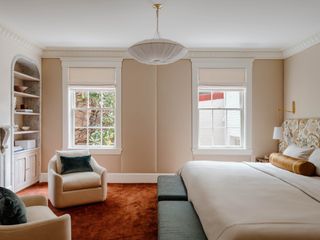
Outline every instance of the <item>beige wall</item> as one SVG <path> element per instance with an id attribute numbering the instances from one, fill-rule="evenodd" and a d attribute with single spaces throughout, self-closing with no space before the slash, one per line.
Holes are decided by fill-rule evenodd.
<path id="1" fill-rule="evenodd" d="M 296 101 L 296 114 L 285 113 L 285 119 L 292 118 L 301 118 L 320 117 L 320 109 L 319 105 L 320 99 L 319 88 L 320 90 L 320 43 L 285 60 L 284 67 L 284 106 L 290 109 L 292 100 Z"/>
<path id="2" fill-rule="evenodd" d="M 157 140 L 156 123 L 157 119 L 156 104 L 156 98 L 157 94 L 156 85 L 157 81 L 156 76 L 156 67 L 137 63 L 135 60 L 124 60 L 122 67 L 122 140 L 122 146 L 123 150 L 121 158 L 121 168 L 122 172 L 156 172 L 156 146 Z"/>
<path id="3" fill-rule="evenodd" d="M 47 172 L 48 161 L 49 161 L 55 151 L 62 148 L 62 127 L 63 129 L 62 120 L 62 82 L 61 78 L 62 74 L 61 63 L 59 59 L 43 59 L 42 62 L 42 129 L 42 172 Z"/>
<path id="4" fill-rule="evenodd" d="M 253 67 L 253 134 L 252 138 L 253 148 L 253 154 L 256 156 L 262 156 L 278 151 L 278 141 L 272 140 L 273 128 L 281 125 L 283 118 L 283 114 L 277 110 L 283 107 L 283 60 L 255 60 Z"/>
<path id="5" fill-rule="evenodd" d="M 158 78 L 157 85 L 157 108 L 158 119 L 157 123 L 158 133 L 157 151 L 158 161 L 157 168 L 159 172 L 170 172 L 175 171 L 182 167 L 186 161 L 192 160 L 191 144 L 191 122 L 192 118 L 191 97 L 191 87 L 192 83 L 191 76 L 191 61 L 187 60 L 181 60 L 173 64 L 158 67 L 157 74 Z"/>
<path id="6" fill-rule="evenodd" d="M 186 161 L 194 159 L 237 160 L 250 160 L 250 157 L 224 156 L 193 156 L 191 151 L 192 143 L 192 130 L 191 69 L 191 60 L 181 60 L 173 64 L 155 67 L 138 63 L 133 60 L 125 59 L 122 66 L 122 146 L 123 150 L 121 156 L 95 155 L 96 160 L 111 172 L 134 172 L 138 173 L 151 172 L 176 172 Z M 273 127 L 279 124 L 279 118 L 277 114 L 277 108 L 282 107 L 283 97 L 283 60 L 255 60 L 253 68 L 253 130 L 254 154 L 259 156 L 276 150 L 276 144 L 272 137 Z M 62 148 L 62 135 L 61 62 L 57 59 L 43 59 L 43 68 L 43 166 L 42 171 L 46 171 L 47 162 L 57 148 Z"/>

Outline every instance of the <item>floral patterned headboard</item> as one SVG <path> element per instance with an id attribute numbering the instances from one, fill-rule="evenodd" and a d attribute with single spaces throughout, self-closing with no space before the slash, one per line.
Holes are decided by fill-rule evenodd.
<path id="1" fill-rule="evenodd" d="M 313 119 L 293 119 L 285 120 L 282 125 L 283 131 L 283 135 L 282 140 L 280 140 L 279 150 L 280 150 L 281 154 L 291 142 L 301 147 L 309 147 L 320 148 L 320 118 L 315 118 Z"/>

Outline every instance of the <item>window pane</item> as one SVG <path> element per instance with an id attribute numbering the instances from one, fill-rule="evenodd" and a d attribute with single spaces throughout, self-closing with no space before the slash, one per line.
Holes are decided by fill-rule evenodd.
<path id="1" fill-rule="evenodd" d="M 103 92 L 102 95 L 102 99 L 103 107 L 110 108 L 114 108 L 115 106 L 115 93 L 113 92 Z"/>
<path id="2" fill-rule="evenodd" d="M 225 137 L 226 129 L 227 128 L 214 128 L 213 131 L 213 141 L 214 145 L 222 146 L 227 144 L 226 141 Z"/>
<path id="3" fill-rule="evenodd" d="M 211 106 L 211 91 L 203 90 L 199 90 L 199 97 L 198 101 L 199 99 L 198 107 L 201 108 L 210 108 Z"/>
<path id="4" fill-rule="evenodd" d="M 212 115 L 213 113 L 213 126 L 214 128 L 218 128 L 225 127 L 226 125 L 226 110 L 213 110 Z"/>
<path id="5" fill-rule="evenodd" d="M 74 145 L 87 145 L 87 129 L 85 128 L 76 128 L 75 130 L 75 134 Z"/>
<path id="6" fill-rule="evenodd" d="M 114 112 L 110 110 L 103 110 L 102 122 L 102 126 L 105 127 L 110 127 L 114 126 Z"/>
<path id="7" fill-rule="evenodd" d="M 228 110 L 227 113 L 227 127 L 229 128 L 233 127 L 231 128 L 240 128 L 241 126 L 241 114 L 240 110 Z"/>
<path id="8" fill-rule="evenodd" d="M 229 144 L 230 145 L 236 146 L 240 146 L 241 144 L 241 129 L 239 128 L 228 128 L 227 131 L 227 136 Z"/>
<path id="9" fill-rule="evenodd" d="M 213 87 L 199 87 L 198 105 L 199 109 L 199 135 L 198 144 L 202 147 L 225 147 L 232 146 L 234 147 L 242 145 L 242 119 L 243 115 L 242 102 L 245 93 L 241 90 L 237 90 L 227 87 L 223 87 L 220 89 Z"/>
<path id="10" fill-rule="evenodd" d="M 240 95 L 241 97 L 241 92 L 239 91 L 227 91 L 226 94 L 226 108 L 240 108 L 241 104 L 241 100 Z"/>
<path id="11" fill-rule="evenodd" d="M 85 91 L 76 91 L 75 94 L 75 104 L 76 108 L 80 108 L 87 107 L 88 101 L 88 93 Z"/>
<path id="12" fill-rule="evenodd" d="M 110 128 L 108 129 L 103 129 L 102 132 L 103 135 L 102 144 L 108 146 L 114 145 L 115 135 L 114 128 Z"/>
<path id="13" fill-rule="evenodd" d="M 100 92 L 90 92 L 89 95 L 89 107 L 98 108 L 100 108 L 101 99 L 101 95 Z"/>
<path id="14" fill-rule="evenodd" d="M 101 145 L 101 129 L 89 129 L 89 145 Z"/>
<path id="15" fill-rule="evenodd" d="M 89 126 L 92 127 L 97 127 L 101 126 L 101 110 L 90 110 L 88 111 L 89 117 Z"/>
<path id="16" fill-rule="evenodd" d="M 200 110 L 199 113 L 199 145 L 202 146 L 212 146 L 213 142 L 212 141 L 212 122 L 213 124 L 212 117 L 212 110 Z"/>
<path id="17" fill-rule="evenodd" d="M 227 117 L 228 120 L 227 125 L 227 134 L 229 145 L 235 145 L 240 146 L 241 144 L 241 111 L 239 110 L 231 110 L 227 111 Z"/>
<path id="18" fill-rule="evenodd" d="M 225 95 L 223 91 L 212 91 L 212 107 L 215 108 L 224 108 L 225 104 Z"/>
<path id="19" fill-rule="evenodd" d="M 80 110 L 76 110 L 74 111 L 75 123 L 75 127 L 87 127 L 87 111 Z"/>
<path id="20" fill-rule="evenodd" d="M 91 146 L 89 147 L 99 149 L 104 147 L 115 146 L 115 135 L 116 131 L 115 127 L 116 111 L 116 96 L 115 89 L 111 88 L 98 88 L 100 89 L 90 88 L 85 89 L 83 88 L 78 89 L 74 88 L 69 89 L 70 99 L 74 101 L 70 104 L 70 108 L 72 119 L 70 119 L 70 125 L 73 129 L 73 141 L 69 146 Z"/>

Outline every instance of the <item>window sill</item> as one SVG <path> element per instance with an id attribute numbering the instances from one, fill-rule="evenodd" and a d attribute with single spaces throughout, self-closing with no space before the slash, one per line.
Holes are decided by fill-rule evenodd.
<path id="1" fill-rule="evenodd" d="M 222 148 L 217 149 L 211 148 L 199 148 L 197 149 L 193 149 L 192 151 L 194 155 L 239 155 L 248 156 L 252 155 L 252 150 L 250 149 L 235 149 L 229 148 L 231 149 L 225 148 L 224 149 Z"/>
<path id="2" fill-rule="evenodd" d="M 89 150 L 91 154 L 96 155 L 120 155 L 122 151 L 122 149 L 120 148 L 104 149 L 99 149 L 77 148 L 68 148 L 68 150 Z"/>

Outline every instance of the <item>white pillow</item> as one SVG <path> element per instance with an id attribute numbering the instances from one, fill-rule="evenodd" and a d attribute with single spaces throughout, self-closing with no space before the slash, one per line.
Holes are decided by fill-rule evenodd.
<path id="1" fill-rule="evenodd" d="M 298 147 L 298 146 L 294 144 L 291 144 L 284 150 L 283 155 L 289 156 L 295 158 L 304 159 L 308 159 L 313 150 L 312 148 L 304 147 Z"/>
<path id="2" fill-rule="evenodd" d="M 316 174 L 320 176 L 320 150 L 318 147 L 317 150 L 316 148 L 310 156 L 308 160 L 315 165 L 316 169 Z"/>
<path id="3" fill-rule="evenodd" d="M 57 169 L 57 173 L 61 174 L 62 165 L 61 162 L 61 156 L 66 157 L 79 157 L 86 156 L 90 155 L 90 154 L 89 150 L 69 150 L 67 151 L 58 151 L 56 152 L 57 158 L 56 165 Z"/>

